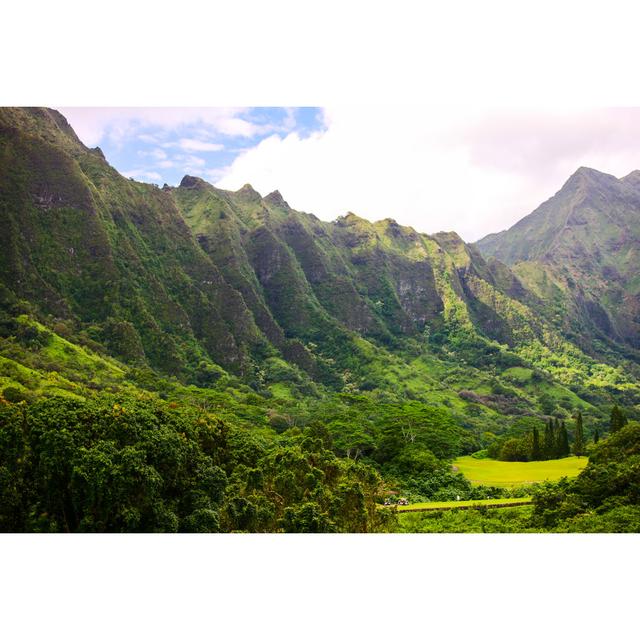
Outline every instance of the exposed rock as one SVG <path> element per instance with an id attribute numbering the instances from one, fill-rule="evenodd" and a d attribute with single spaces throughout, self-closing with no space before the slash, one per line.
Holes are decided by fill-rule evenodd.
<path id="1" fill-rule="evenodd" d="M 182 179 L 180 183 L 180 188 L 193 189 L 198 189 L 205 188 L 208 184 L 201 178 L 193 176 L 185 175 Z"/>

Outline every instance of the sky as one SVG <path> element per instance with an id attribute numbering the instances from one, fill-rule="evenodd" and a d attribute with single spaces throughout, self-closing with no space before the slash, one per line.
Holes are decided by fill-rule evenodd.
<path id="1" fill-rule="evenodd" d="M 145 182 L 177 185 L 185 174 L 199 176 L 221 188 L 235 190 L 248 183 L 263 195 L 278 189 L 291 206 L 330 221 L 351 211 L 372 221 L 391 218 L 425 233 L 455 230 L 468 242 L 509 227 L 554 194 L 578 167 L 587 166 L 621 177 L 640 167 L 640 108 L 495 109 L 463 107 L 345 106 L 322 108 L 60 108 L 87 147 L 100 146 L 108 161 L 123 175 Z"/>

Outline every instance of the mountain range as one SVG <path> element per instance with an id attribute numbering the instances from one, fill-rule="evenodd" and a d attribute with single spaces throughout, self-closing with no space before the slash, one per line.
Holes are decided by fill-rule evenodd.
<path id="1" fill-rule="evenodd" d="M 592 169 L 578 168 L 558 193 L 510 229 L 468 245 L 454 231 L 427 235 L 388 219 L 373 223 L 351 212 L 330 223 L 291 208 L 278 190 L 263 197 L 248 184 L 236 192 L 221 190 L 196 176 L 185 176 L 178 187 L 148 185 L 121 176 L 98 149 L 86 148 L 60 113 L 46 108 L 4 108 L 0 110 L 0 303 L 4 319 L 37 324 L 68 342 L 114 362 L 125 370 L 145 370 L 204 388 L 225 376 L 281 400 L 317 393 L 367 394 L 379 400 L 402 398 L 446 406 L 468 426 L 487 429 L 520 415 L 568 415 L 576 407 L 601 420 L 615 400 L 635 414 L 640 403 L 640 170 L 619 179 Z M 1 353 L 3 360 L 27 366 L 16 346 Z M 15 385 L 15 376 L 4 373 L 1 382 Z M 65 375 L 64 359 L 57 358 L 59 373 Z M 7 345 L 14 335 L 7 329 L 3 337 Z"/>

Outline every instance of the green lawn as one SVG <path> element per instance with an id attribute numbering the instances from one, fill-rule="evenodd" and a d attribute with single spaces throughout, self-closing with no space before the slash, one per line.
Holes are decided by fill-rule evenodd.
<path id="1" fill-rule="evenodd" d="M 489 459 L 476 459 L 470 456 L 463 456 L 455 460 L 453 464 L 455 469 L 461 473 L 473 484 L 480 484 L 501 487 L 513 487 L 542 482 L 546 480 L 557 480 L 564 476 L 571 477 L 578 475 L 587 464 L 588 460 L 586 457 L 571 457 L 555 460 L 532 462 L 506 462 Z"/>
<path id="2" fill-rule="evenodd" d="M 531 497 L 525 497 L 521 498 L 504 498 L 477 500 L 415 503 L 408 505 L 400 505 L 396 508 L 399 512 L 404 511 L 416 511 L 445 510 L 469 507 L 479 507 L 484 506 L 493 507 L 505 505 L 519 505 L 531 502 Z"/>

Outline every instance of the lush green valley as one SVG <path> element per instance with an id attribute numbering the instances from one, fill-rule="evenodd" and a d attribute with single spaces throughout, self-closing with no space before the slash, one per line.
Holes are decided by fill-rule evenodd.
<path id="1" fill-rule="evenodd" d="M 263 197 L 248 185 L 235 192 L 221 190 L 194 176 L 185 176 L 178 187 L 159 187 L 126 179 L 110 166 L 99 149 L 86 149 L 61 115 L 49 109 L 0 109 L 0 444 L 0 531 L 368 532 L 389 531 L 635 531 L 640 526 L 637 451 L 640 441 L 640 369 L 637 304 L 640 192 L 635 174 L 615 183 L 597 172 L 579 170 L 558 194 L 521 223 L 524 227 L 469 245 L 454 233 L 421 234 L 390 219 L 372 223 L 351 213 L 331 223 L 292 209 L 277 191 Z M 401 497 L 411 503 L 523 498 L 532 495 L 532 506 L 404 514 L 391 506 Z M 456 460 L 511 465 L 502 482 L 462 467 Z M 544 464 L 558 471 L 533 473 Z"/>

